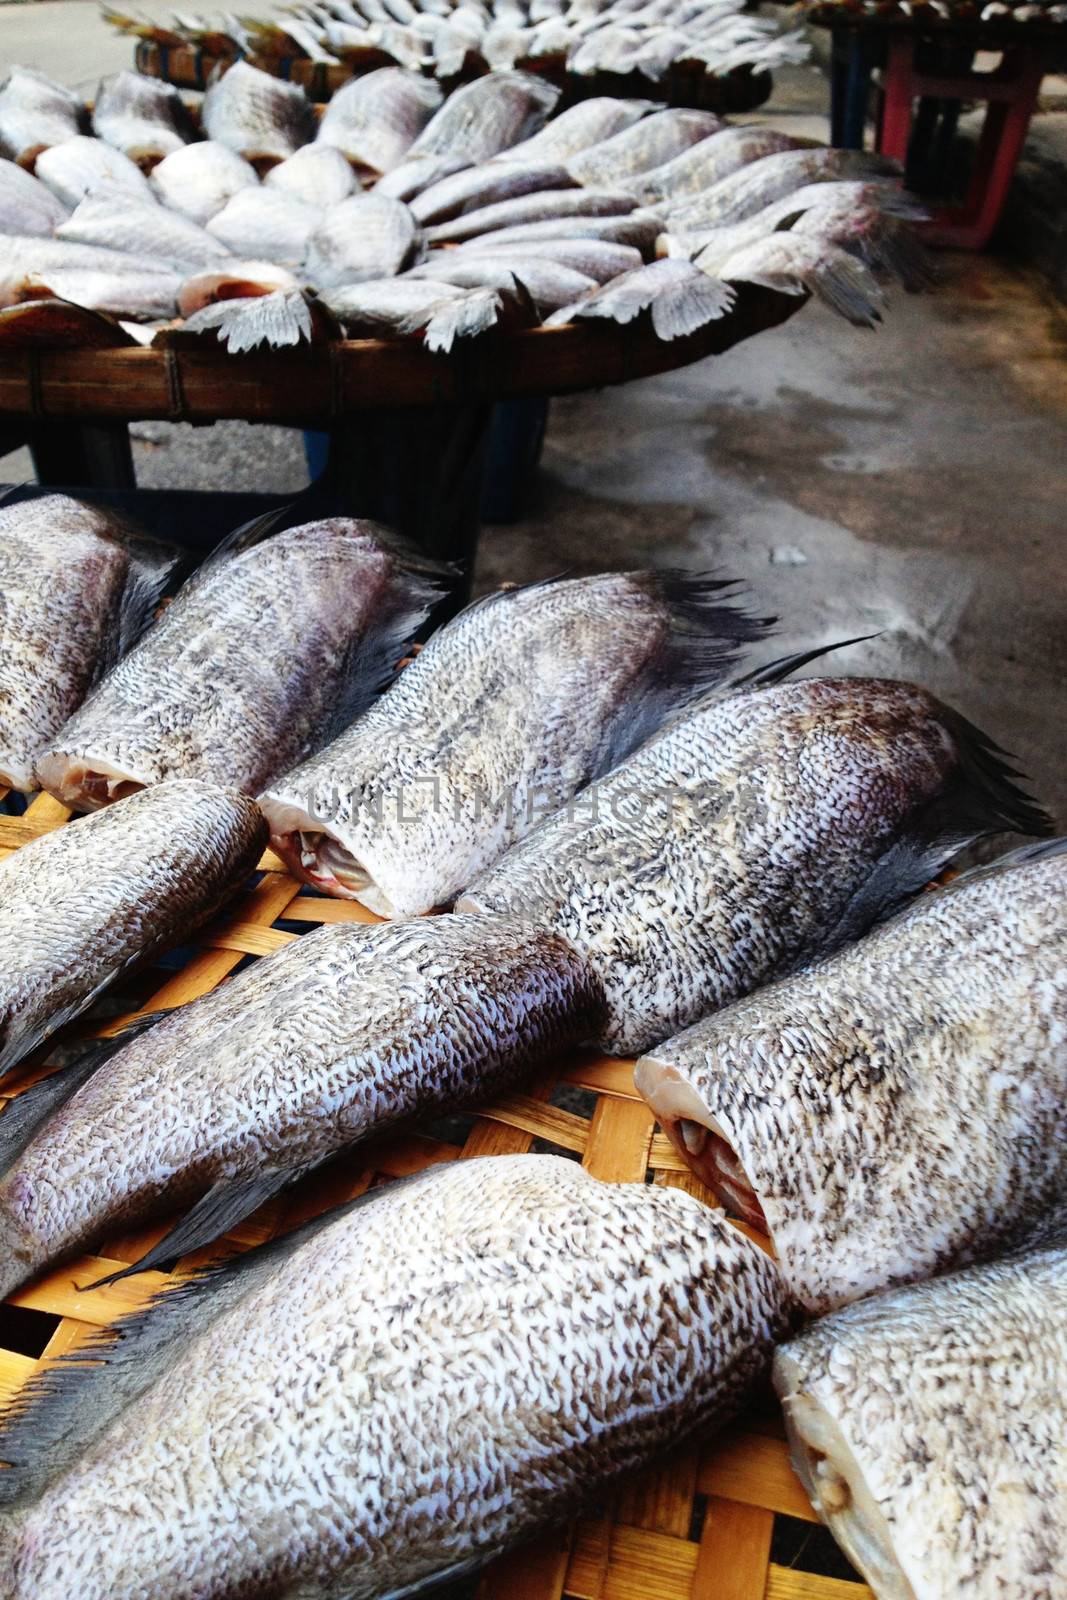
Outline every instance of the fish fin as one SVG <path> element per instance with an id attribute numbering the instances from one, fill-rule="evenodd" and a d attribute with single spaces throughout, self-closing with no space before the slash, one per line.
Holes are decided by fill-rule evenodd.
<path id="1" fill-rule="evenodd" d="M 292 347 L 313 339 L 313 327 L 310 303 L 303 291 L 282 289 L 260 296 L 213 301 L 191 314 L 182 325 L 180 331 L 184 335 L 215 333 L 217 339 L 232 355 L 250 351 L 264 344 L 272 348 Z"/>
<path id="2" fill-rule="evenodd" d="M 915 229 L 907 225 L 890 222 L 875 235 L 870 234 L 854 242 L 843 241 L 843 247 L 858 258 L 871 270 L 899 281 L 908 292 L 920 292 L 933 286 L 938 279 L 930 254 Z"/>
<path id="3" fill-rule="evenodd" d="M 1067 835 L 1051 838 L 1040 838 L 1003 854 L 988 862 L 970 867 L 951 880 L 947 887 L 954 889 L 957 885 L 1002 869 L 1016 867 L 1030 862 L 1053 858 L 1067 853 Z"/>
<path id="4" fill-rule="evenodd" d="M 130 550 L 131 564 L 120 602 L 118 624 L 114 646 L 114 660 L 119 659 L 127 652 L 151 623 L 158 605 L 176 573 L 182 568 L 187 558 L 179 549 L 134 531 L 126 538 L 120 537 Z"/>
<path id="5" fill-rule="evenodd" d="M 443 301 L 434 310 L 424 329 L 424 342 L 429 350 L 447 353 L 458 338 L 475 337 L 495 327 L 504 305 L 499 293 L 491 289 L 475 289 L 461 296 Z M 400 332 L 407 331 L 402 323 Z"/>
<path id="6" fill-rule="evenodd" d="M 960 851 L 983 838 L 1002 832 L 1019 832 L 1045 838 L 1054 832 L 1051 817 L 1019 784 L 1020 776 L 997 744 L 959 713 L 943 706 L 940 719 L 955 741 L 959 764 L 941 793 L 911 816 L 842 913 L 821 954 L 859 937 L 873 925 L 888 918 L 940 873 Z"/>
<path id="7" fill-rule="evenodd" d="M 429 557 L 423 565 L 413 563 L 403 568 L 403 577 L 390 608 L 383 608 L 375 623 L 349 645 L 339 683 L 322 736 L 325 743 L 329 743 L 351 725 L 393 679 L 399 665 L 429 616 L 451 591 L 460 576 L 458 569 L 442 563 L 435 571 Z"/>
<path id="8" fill-rule="evenodd" d="M 442 1588 L 475 1576 L 513 1546 L 502 1544 L 484 1550 L 431 1574 L 380 1595 L 378 1600 L 421 1600 L 422 1596 L 433 1594 Z"/>
<path id="9" fill-rule="evenodd" d="M 735 302 L 735 291 L 730 285 L 709 276 L 694 266 L 691 275 L 684 280 L 665 284 L 658 292 L 651 304 L 652 325 L 657 336 L 666 341 L 692 334 L 712 321 L 723 317 Z"/>
<path id="10" fill-rule="evenodd" d="M 46 1019 L 24 1035 L 20 1035 L 8 1041 L 0 1050 L 0 1081 L 4 1078 L 16 1065 L 53 1034 L 91 1007 L 104 991 L 122 972 L 127 970 L 136 958 L 131 958 L 119 966 L 107 972 L 84 998 L 61 1006 Z"/>
<path id="11" fill-rule="evenodd" d="M 383 1188 L 372 1189 L 288 1234 L 174 1282 L 141 1309 L 100 1330 L 90 1340 L 37 1371 L 0 1413 L 0 1460 L 8 1465 L 0 1474 L 0 1509 L 6 1512 L 31 1503 L 84 1453 L 116 1418 L 172 1365 L 176 1348 L 204 1333 L 226 1312 L 266 1282 L 279 1265 L 318 1232 L 368 1203 L 408 1185 L 430 1181 L 448 1167 L 436 1166 Z"/>
<path id="12" fill-rule="evenodd" d="M 723 263 L 721 275 L 733 281 L 751 282 L 790 295 L 814 293 L 835 311 L 856 326 L 875 327 L 881 320 L 882 293 L 876 281 L 862 262 L 838 247 L 826 245 L 823 257 L 817 261 L 799 259 L 787 265 L 771 262 L 767 265 L 748 266 L 731 271 L 729 260 Z M 756 245 L 737 252 L 737 256 L 759 254 Z M 761 245 L 781 236 L 773 232 L 757 243 Z"/>
<path id="13" fill-rule="evenodd" d="M 733 681 L 729 686 L 731 691 L 749 687 L 765 687 L 779 683 L 804 667 L 828 654 L 879 637 L 879 632 L 870 635 L 856 636 L 776 659 Z"/>
<path id="14" fill-rule="evenodd" d="M 236 527 L 216 545 L 189 579 L 186 588 L 198 583 L 201 575 L 213 570 L 215 566 L 264 542 L 282 530 L 283 523 L 288 523 L 295 513 L 299 498 L 259 515 Z"/>
<path id="15" fill-rule="evenodd" d="M 15 1096 L 0 1117 L 0 1175 L 7 1172 L 25 1149 L 41 1126 L 106 1062 L 127 1044 L 154 1025 L 164 1013 L 153 1013 L 137 1019 L 110 1037 L 95 1041 L 74 1059 L 50 1075 Z"/>

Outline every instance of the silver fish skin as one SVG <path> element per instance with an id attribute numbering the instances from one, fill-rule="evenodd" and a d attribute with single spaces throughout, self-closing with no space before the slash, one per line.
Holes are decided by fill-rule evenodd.
<path id="1" fill-rule="evenodd" d="M 358 77 L 342 87 L 328 103 L 317 134 L 317 143 L 338 148 L 357 170 L 371 177 L 388 173 L 400 164 L 443 101 L 440 89 L 430 81 L 400 69 L 386 67 Z"/>
<path id="2" fill-rule="evenodd" d="M 1067 843 L 1039 846 L 925 896 L 858 944 L 713 1016 L 652 1052 L 637 1066 L 636 1083 L 693 1169 L 713 1178 L 722 1198 L 771 1234 L 785 1280 L 808 1310 L 820 1313 L 877 1290 L 925 1277 L 1017 1243 L 1067 1184 L 1064 1104 L 1067 1100 Z"/>
<path id="3" fill-rule="evenodd" d="M 723 129 L 694 145 L 661 166 L 640 174 L 631 180 L 633 193 L 642 203 L 675 202 L 682 197 L 697 194 L 754 160 L 795 147 L 795 140 L 776 129 L 744 126 Z"/>
<path id="4" fill-rule="evenodd" d="M 873 152 L 824 148 L 802 148 L 783 151 L 754 160 L 691 199 L 667 208 L 667 221 L 672 231 L 694 231 L 704 227 L 719 227 L 742 221 L 793 191 L 812 183 L 893 175 L 898 170 L 894 162 Z"/>
<path id="5" fill-rule="evenodd" d="M 734 302 L 733 292 L 725 285 L 714 282 L 691 262 L 663 259 L 637 268 L 605 284 L 589 297 L 562 307 L 549 318 L 550 325 L 561 325 L 578 318 L 601 318 L 625 325 L 647 311 L 655 334 L 665 342 L 691 334 L 726 314 Z"/>
<path id="6" fill-rule="evenodd" d="M 120 239 L 132 253 L 154 258 L 161 268 L 175 267 L 189 269 L 219 263 L 231 254 L 226 244 L 191 220 L 171 211 L 151 198 L 140 202 L 123 190 L 108 186 L 90 193 L 78 204 L 71 217 L 58 226 L 55 233 L 57 239 L 107 248 L 114 241 Z"/>
<path id="7" fill-rule="evenodd" d="M 3 705 L 0 709 L 0 785 L 26 792 L 33 791 L 33 758 L 45 741 L 55 734 L 106 670 L 142 631 L 174 565 L 176 552 L 137 536 L 110 513 L 64 495 L 54 494 L 0 506 L 0 646 L 5 664 Z"/>
<path id="8" fill-rule="evenodd" d="M 720 131 L 724 126 L 720 118 L 705 112 L 681 109 L 667 109 L 645 117 L 612 137 L 581 152 L 567 161 L 568 170 L 583 185 L 607 188 L 662 165 L 693 145 Z"/>
<path id="9" fill-rule="evenodd" d="M 449 158 L 444 156 L 431 155 L 406 158 L 382 177 L 375 185 L 375 193 L 382 196 L 408 202 L 430 185 L 451 174 L 470 168 L 472 163 L 464 157 Z"/>
<path id="10" fill-rule="evenodd" d="M 77 809 L 91 809 L 135 788 L 178 775 L 213 779 L 252 793 L 331 737 L 369 703 L 440 592 L 440 569 L 435 576 L 395 538 L 371 522 L 336 517 L 271 534 L 271 519 L 238 531 L 196 572 L 134 650 L 119 663 L 39 758 L 36 772 L 42 784 Z"/>
<path id="11" fill-rule="evenodd" d="M 151 958 L 205 922 L 252 869 L 262 849 L 264 831 L 255 807 L 243 797 L 193 779 L 134 794 L 99 816 L 79 820 L 27 844 L 0 863 L 0 928 L 7 952 L 0 992 L 0 1073 L 5 1073 L 56 1029 L 84 1010 L 96 996 L 135 962 Z"/>
<path id="12" fill-rule="evenodd" d="M 408 1592 L 438 1573 L 469 1569 L 535 1529 L 568 1518 L 604 1486 L 685 1438 L 702 1437 L 734 1416 L 764 1372 L 787 1319 L 773 1262 L 717 1215 L 677 1188 L 602 1183 L 564 1158 L 530 1155 L 457 1162 L 339 1213 L 289 1246 L 218 1273 L 148 1319 L 121 1329 L 122 1369 L 83 1363 L 68 1397 L 77 1417 L 93 1405 L 92 1442 L 82 1456 L 58 1447 L 59 1476 L 6 1518 L 0 1536 L 0 1585 L 11 1600 L 219 1600 L 239 1594 L 298 1592 L 305 1600 L 368 1599 Z M 4 1442 L 10 1454 L 38 1430 L 32 1395 Z"/>
<path id="13" fill-rule="evenodd" d="M 178 310 L 181 316 L 188 318 L 206 306 L 219 301 L 250 297 L 260 297 L 279 291 L 299 292 L 299 283 L 292 273 L 272 262 L 228 258 L 225 263 L 204 268 L 184 280 L 178 294 Z"/>
<path id="14" fill-rule="evenodd" d="M 632 246 L 598 240 L 553 238 L 547 239 L 529 239 L 523 244 L 497 244 L 498 232 L 473 241 L 446 253 L 458 261 L 476 259 L 488 254 L 497 259 L 508 259 L 521 266 L 530 261 L 544 260 L 570 268 L 599 283 L 606 283 L 611 279 L 642 265 L 641 252 Z"/>
<path id="15" fill-rule="evenodd" d="M 896 279 L 912 292 L 931 286 L 935 277 L 928 255 L 917 232 L 908 219 L 884 210 L 876 198 L 872 203 L 850 204 L 839 202 L 811 208 L 794 223 L 792 231 L 795 236 L 816 240 L 821 245 L 846 251 L 877 276 Z"/>
<path id="16" fill-rule="evenodd" d="M 449 902 L 508 847 L 641 740 L 669 714 L 724 677 L 744 643 L 758 637 L 764 626 L 724 600 L 721 584 L 702 575 L 638 572 L 605 574 L 499 591 L 470 608 L 432 637 L 383 698 L 320 754 L 272 785 L 259 799 L 279 850 L 295 874 L 329 894 L 359 900 L 375 913 L 392 918 L 418 914 Z"/>
<path id="17" fill-rule="evenodd" d="M 881 1600 L 1055 1600 L 1067 1590 L 1067 1406 L 1067 1234 L 1062 1229 L 1056 1242 L 913 1287 L 877 1296 L 820 1321 L 776 1353 L 774 1370 L 795 1466 L 816 1511 Z"/>
<path id="18" fill-rule="evenodd" d="M 449 221 L 460 214 L 536 191 L 565 190 L 575 188 L 574 181 L 563 167 L 557 164 L 513 162 L 500 159 L 463 171 L 430 185 L 411 201 L 412 214 L 421 226 Z"/>
<path id="19" fill-rule="evenodd" d="M 86 309 L 112 316 L 144 321 L 155 321 L 175 316 L 181 273 L 160 267 L 117 273 L 105 268 L 83 267 L 43 267 L 26 270 L 13 286 L 7 279 L 0 291 L 7 305 L 21 300 L 51 297 L 69 301 Z"/>
<path id="20" fill-rule="evenodd" d="M 777 200 L 739 223 L 690 234 L 672 234 L 671 239 L 705 271 L 717 276 L 721 264 L 734 252 L 784 228 L 794 228 L 805 213 L 812 209 L 825 210 L 838 219 L 858 215 L 862 221 L 873 209 L 887 218 L 914 221 L 923 220 L 927 214 L 921 204 L 903 190 L 897 180 L 835 180 L 807 185 Z"/>
<path id="21" fill-rule="evenodd" d="M 534 1065 L 576 1043 L 596 1020 L 598 1001 L 595 979 L 565 941 L 512 920 L 471 917 L 422 918 L 414 924 L 334 925 L 311 932 L 193 1004 L 179 1008 L 114 1053 L 40 1128 L 0 1180 L 1 1283 L 6 1293 L 43 1267 L 121 1231 L 189 1208 L 212 1190 L 217 1213 L 224 1191 L 273 1175 L 274 1186 L 407 1117 L 436 1115 L 517 1088 Z M 263 1200 L 258 1188 L 249 1204 L 236 1194 L 225 1221 L 214 1215 L 203 1242 L 210 1243 Z"/>
<path id="22" fill-rule="evenodd" d="M 417 230 L 410 210 L 401 202 L 373 193 L 355 195 L 331 208 L 309 239 L 304 264 L 308 278 L 318 288 L 330 288 L 390 276 L 400 271 L 411 256 L 415 246 Z"/>
<path id="23" fill-rule="evenodd" d="M 281 192 L 321 208 L 331 206 L 346 198 L 358 188 L 359 184 L 352 166 L 340 150 L 330 144 L 314 143 L 305 146 L 268 172 L 264 180 L 267 189 Z"/>
<path id="24" fill-rule="evenodd" d="M 310 238 L 322 221 L 322 208 L 291 194 L 262 185 L 240 190 L 206 225 L 207 233 L 229 251 L 253 258 L 262 257 L 281 265 L 297 266 L 304 258 Z"/>
<path id="25" fill-rule="evenodd" d="M 857 936 L 884 910 L 933 877 L 960 842 L 996 830 L 1044 831 L 1048 820 L 1016 788 L 982 735 L 920 688 L 894 680 L 816 678 L 708 698 L 672 723 L 566 810 L 558 812 L 472 885 L 458 907 L 521 915 L 570 939 L 593 962 L 609 998 L 609 1021 L 596 1043 L 615 1055 L 637 1054 L 763 984 Z"/>
<path id="26" fill-rule="evenodd" d="M 169 85 L 132 71 L 123 71 L 99 88 L 93 111 L 92 124 L 94 133 L 121 151 L 142 168 L 148 168 L 186 144 L 193 135 L 193 124 L 178 91 Z"/>
<path id="27" fill-rule="evenodd" d="M 458 261 L 433 259 L 414 271 L 421 277 L 443 281 L 461 288 L 487 287 L 513 293 L 517 282 L 528 293 L 540 315 L 545 317 L 597 288 L 595 281 L 581 273 L 552 261 L 531 259 L 523 261 L 507 256 L 477 255 Z M 455 252 L 437 252 L 449 256 Z"/>
<path id="28" fill-rule="evenodd" d="M 626 215 L 635 208 L 635 202 L 627 195 L 576 187 L 569 189 L 550 189 L 497 202 L 466 213 L 452 220 L 425 229 L 424 238 L 429 245 L 460 242 L 502 229 L 545 220 L 566 219 L 577 217 Z"/>
<path id="29" fill-rule="evenodd" d="M 610 97 L 595 97 L 568 108 L 555 117 L 538 133 L 504 151 L 498 159 L 525 162 L 564 162 L 593 145 L 601 143 L 634 124 L 654 109 L 654 103 Z"/>
<path id="30" fill-rule="evenodd" d="M 588 215 L 552 218 L 498 228 L 470 244 L 492 242 L 493 248 L 505 245 L 524 246 L 531 241 L 564 240 L 589 240 L 626 244 L 650 255 L 663 229 L 662 219 L 653 213 L 642 210 L 623 215 Z"/>
<path id="31" fill-rule="evenodd" d="M 0 153 L 31 172 L 40 153 L 81 133 L 87 120 L 84 104 L 70 91 L 37 72 L 17 66 L 12 68 L 0 93 Z"/>
<path id="32" fill-rule="evenodd" d="M 559 100 L 560 91 L 536 76 L 527 73 L 499 71 L 471 82 L 451 93 L 410 148 L 411 157 L 430 156 L 465 159 L 472 163 L 483 162 L 539 132 Z"/>
<path id="33" fill-rule="evenodd" d="M 202 126 L 209 139 L 228 146 L 260 170 L 282 161 L 316 136 L 316 121 L 313 109 L 302 87 L 257 69 L 239 59 L 206 91 L 201 113 Z"/>
<path id="34" fill-rule="evenodd" d="M 727 282 L 750 282 L 791 295 L 813 293 L 854 326 L 873 328 L 879 323 L 885 301 L 884 292 L 868 267 L 853 255 L 824 237 L 792 232 L 775 233 L 731 253 L 721 263 L 718 276 Z"/>
<path id="35" fill-rule="evenodd" d="M 68 216 L 67 208 L 48 188 L 29 172 L 6 159 L 0 159 L 0 234 L 50 237 L 55 227 Z"/>
<path id="36" fill-rule="evenodd" d="M 101 187 L 119 187 L 133 197 L 146 200 L 152 197 L 148 181 L 140 169 L 125 155 L 100 139 L 79 135 L 48 148 L 37 157 L 35 174 L 67 206 L 74 208 L 90 193 Z"/>
<path id="37" fill-rule="evenodd" d="M 460 296 L 462 290 L 451 284 L 418 279 L 407 275 L 396 278 L 371 281 L 327 291 L 323 297 L 325 305 L 347 328 L 368 334 L 412 332 L 412 318 L 419 318 L 423 327 L 446 300 Z"/>
<path id="38" fill-rule="evenodd" d="M 221 210 L 233 195 L 259 182 L 255 168 L 241 156 L 218 141 L 205 140 L 190 144 L 168 156 L 154 168 L 151 177 L 152 189 L 167 207 L 203 225 Z"/>

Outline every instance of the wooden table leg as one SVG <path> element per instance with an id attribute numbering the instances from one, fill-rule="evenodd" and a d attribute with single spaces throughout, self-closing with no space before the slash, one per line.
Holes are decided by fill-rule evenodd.
<path id="1" fill-rule="evenodd" d="M 28 431 L 28 441 L 39 485 L 53 487 L 65 486 L 110 489 L 130 489 L 137 488 L 128 428 L 125 423 L 83 423 L 48 420 L 31 424 Z"/>

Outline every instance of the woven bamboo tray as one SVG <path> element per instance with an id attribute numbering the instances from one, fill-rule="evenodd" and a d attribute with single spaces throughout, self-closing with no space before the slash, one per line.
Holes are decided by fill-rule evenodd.
<path id="1" fill-rule="evenodd" d="M 644 320 L 624 326 L 584 321 L 556 328 L 539 327 L 459 342 L 448 355 L 429 351 L 419 340 L 341 340 L 273 352 L 232 355 L 215 345 L 195 348 L 65 348 L 13 347 L 0 339 L 0 415 L 57 420 L 158 420 L 206 422 L 225 418 L 321 426 L 356 411 L 463 404 L 525 396 L 560 394 L 606 386 L 672 370 L 729 349 L 740 341 L 787 320 L 806 300 L 749 284 L 739 284 L 732 310 L 692 335 L 665 343 Z"/>
<path id="2" fill-rule="evenodd" d="M 802 1600 L 871 1600 L 867 1585 L 806 1571 L 803 1550 L 790 1566 L 771 1559 L 777 1519 L 816 1520 L 790 1467 L 779 1417 L 770 1399 L 728 1433 L 627 1482 L 599 1514 L 503 1559 L 486 1572 L 478 1587 L 479 1600 Z M 269 1204 L 227 1238 L 225 1248 L 237 1253 L 381 1181 L 411 1173 L 440 1161 L 528 1151 L 537 1141 L 579 1155 L 585 1168 L 604 1180 L 653 1182 L 684 1188 L 713 1204 L 712 1195 L 687 1174 L 632 1086 L 632 1063 L 577 1053 L 556 1063 L 519 1094 L 480 1110 L 457 1143 L 413 1133 L 374 1140 Z M 77 1347 L 95 1330 L 140 1305 L 170 1279 L 155 1271 L 95 1291 L 79 1289 L 138 1256 L 166 1230 L 161 1228 L 109 1241 L 99 1256 L 82 1258 L 36 1281 L 0 1309 L 0 1399 L 13 1394 L 43 1362 Z M 198 939 L 178 971 L 142 970 L 121 995 L 128 1014 L 180 1005 L 216 987 L 244 961 L 265 955 L 296 937 L 293 926 L 376 919 L 356 904 L 315 897 L 286 874 L 268 851 L 257 883 Z M 43 795 L 20 817 L 0 816 L 0 857 L 68 821 L 69 811 Z M 3 1106 L 40 1074 L 40 1065 L 28 1064 L 4 1084 Z M 587 1091 L 588 1116 L 553 1104 L 562 1086 Z M 218 1248 L 185 1258 L 177 1272 L 219 1253 Z M 94 1031 L 84 1022 L 65 1033 L 65 1039 Z M 798 1527 L 779 1521 L 778 1534 L 793 1535 Z"/>

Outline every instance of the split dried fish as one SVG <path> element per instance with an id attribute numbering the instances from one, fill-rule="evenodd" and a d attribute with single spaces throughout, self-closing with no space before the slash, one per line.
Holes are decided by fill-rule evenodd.
<path id="1" fill-rule="evenodd" d="M 841 946 L 930 880 L 964 843 L 993 831 L 1046 831 L 1048 819 L 1020 790 L 990 741 L 954 712 L 914 685 L 878 679 L 809 679 L 793 684 L 759 682 L 743 693 L 710 697 L 673 722 L 566 811 L 558 812 L 472 885 L 458 907 L 517 915 L 562 934 L 586 954 L 605 986 L 610 1018 L 597 1044 L 617 1055 L 638 1053 L 766 983 Z"/>
<path id="2" fill-rule="evenodd" d="M 124 71 L 99 88 L 93 111 L 92 124 L 94 133 L 122 152 L 142 168 L 147 168 L 184 146 L 195 134 L 192 121 L 177 90 L 169 85 L 136 72 Z"/>
<path id="3" fill-rule="evenodd" d="M 0 159 L 0 234 L 14 234 L 50 237 L 56 226 L 68 216 L 67 209 L 52 192 L 33 175 L 7 159 Z"/>
<path id="4" fill-rule="evenodd" d="M 883 1288 L 913 1281 L 1019 1242 L 1065 1187 L 1067 1160 L 1063 1110 L 1067 1095 L 1067 842 L 1029 847 L 918 900 L 904 913 L 849 949 L 707 1019 L 647 1056 L 638 1066 L 636 1083 L 686 1159 L 734 1207 L 772 1236 L 785 1280 L 807 1309 L 820 1312 Z"/>
<path id="5" fill-rule="evenodd" d="M 207 224 L 207 233 L 229 250 L 253 258 L 264 257 L 279 265 L 296 266 L 303 260 L 310 238 L 322 221 L 322 208 L 283 191 L 261 186 L 239 190 Z"/>
<path id="6" fill-rule="evenodd" d="M 106 248 L 117 239 L 133 253 L 153 258 L 160 268 L 179 267 L 186 270 L 220 262 L 231 254 L 226 244 L 189 219 L 159 204 L 153 199 L 139 200 L 122 190 L 108 187 L 87 195 L 77 206 L 70 218 L 59 225 L 54 233 L 57 239 Z"/>
<path id="7" fill-rule="evenodd" d="M 484 161 L 540 131 L 559 99 L 560 91 L 539 78 L 522 72 L 495 72 L 459 88 L 449 96 L 411 146 L 411 155 L 463 158 L 473 163 Z"/>
<path id="8" fill-rule="evenodd" d="M 338 148 L 357 170 L 371 176 L 386 174 L 401 163 L 442 102 L 441 91 L 433 83 L 396 68 L 382 68 L 347 82 L 329 101 L 317 135 L 317 142 Z"/>
<path id="9" fill-rule="evenodd" d="M 0 708 L 0 785 L 26 792 L 33 791 L 33 757 L 82 702 L 87 693 L 143 630 L 175 564 L 176 552 L 139 535 L 109 512 L 63 495 L 52 494 L 0 505 L 0 646 L 5 664 L 3 704 Z"/>
<path id="10" fill-rule="evenodd" d="M 450 901 L 515 841 L 648 735 L 668 715 L 723 678 L 744 644 L 760 635 L 763 627 L 724 598 L 725 584 L 697 574 L 612 573 L 497 592 L 472 606 L 431 639 L 386 695 L 334 743 L 272 785 L 260 801 L 279 851 L 295 874 L 327 893 L 359 900 L 381 916 L 420 914 Z"/>
<path id="11" fill-rule="evenodd" d="M 226 145 L 258 168 L 267 167 L 285 159 L 316 135 L 315 112 L 301 87 L 257 69 L 239 59 L 206 91 L 201 114 L 202 126 L 209 139 Z"/>
<path id="12" fill-rule="evenodd" d="M 152 172 L 150 184 L 165 205 L 203 225 L 221 210 L 233 195 L 259 182 L 255 169 L 244 158 L 217 141 L 200 141 L 187 146 L 164 159 Z"/>
<path id="13" fill-rule="evenodd" d="M 373 523 L 338 517 L 275 532 L 276 513 L 232 534 L 187 583 L 135 649 L 124 658 L 56 737 L 36 767 L 42 785 L 77 809 L 90 809 L 169 776 L 213 777 L 252 793 L 333 736 L 365 707 L 401 657 L 405 645 L 439 596 L 442 574 Z"/>
<path id="14" fill-rule="evenodd" d="M 124 800 L 102 815 L 78 820 L 21 847 L 0 864 L 0 921 L 6 952 L 0 1002 L 0 1075 L 6 1072 L 57 1029 L 86 1009 L 102 990 L 138 961 L 148 960 L 205 922 L 246 877 L 261 853 L 265 832 L 255 807 L 243 797 L 198 781 L 189 780 L 160 785 Z"/>
<path id="15" fill-rule="evenodd" d="M 557 164 L 513 162 L 498 158 L 492 162 L 466 169 L 432 184 L 411 200 L 412 214 L 421 226 L 449 221 L 461 214 L 537 191 L 566 190 L 575 188 L 574 181 L 564 167 Z"/>
<path id="16" fill-rule="evenodd" d="M 720 131 L 724 125 L 721 119 L 709 113 L 694 110 L 668 109 L 644 117 L 633 125 L 570 158 L 567 164 L 573 176 L 582 184 L 606 188 L 663 165 L 691 146 Z"/>
<path id="17" fill-rule="evenodd" d="M 352 166 L 342 152 L 331 144 L 313 143 L 303 147 L 267 173 L 264 182 L 268 189 L 280 191 L 321 208 L 329 207 L 348 197 L 359 185 Z"/>
<path id="18" fill-rule="evenodd" d="M 416 225 L 409 209 L 402 203 L 374 193 L 354 195 L 331 209 L 309 240 L 305 260 L 306 273 L 317 286 L 327 288 L 385 277 L 399 272 L 412 253 L 416 240 Z"/>
<path id="19" fill-rule="evenodd" d="M 625 215 L 635 209 L 635 202 L 627 195 L 595 191 L 588 188 L 576 187 L 568 189 L 554 189 L 525 194 L 470 211 L 452 220 L 425 229 L 424 237 L 428 244 L 455 243 L 505 228 L 546 220 Z"/>
<path id="20" fill-rule="evenodd" d="M 37 157 L 51 146 L 63 143 L 82 132 L 86 120 L 85 109 L 80 99 L 42 74 L 22 67 L 12 67 L 0 95 L 0 153 L 28 170 L 32 170 Z"/>
<path id="21" fill-rule="evenodd" d="M 14 1600 L 161 1600 L 184 1587 L 202 1600 L 297 1587 L 306 1600 L 408 1593 L 437 1575 L 463 1576 L 536 1528 L 569 1518 L 619 1475 L 686 1438 L 702 1438 L 735 1415 L 764 1374 L 788 1319 L 773 1262 L 721 1218 L 678 1188 L 600 1182 L 563 1157 L 511 1156 L 453 1163 L 333 1214 L 314 1226 L 184 1285 L 79 1353 L 80 1360 L 21 1391 L 2 1436 L 6 1514 L 0 1537 L 0 1587 Z M 153 1514 L 130 1516 L 144 1502 Z"/>
<path id="22" fill-rule="evenodd" d="M 820 147 L 789 150 L 765 156 L 746 165 L 692 199 L 667 208 L 667 218 L 671 231 L 695 231 L 703 227 L 719 227 L 742 221 L 777 200 L 810 183 L 896 175 L 899 166 L 889 158 L 867 151 L 824 148 Z"/>
<path id="23" fill-rule="evenodd" d="M 777 1353 L 773 1374 L 783 1405 L 794 1464 L 818 1514 L 881 1600 L 936 1600 L 1053 1597 L 1067 1588 L 1067 1473 L 1063 1445 L 1067 1424 L 1067 1229 L 1061 1217 L 1048 1242 L 1002 1260 L 868 1300 L 819 1322 Z"/>
<path id="24" fill-rule="evenodd" d="M 79 135 L 50 147 L 37 157 L 35 174 L 67 206 L 74 208 L 90 193 L 101 187 L 117 187 L 140 199 L 151 199 L 151 190 L 143 173 L 129 158 L 100 139 Z"/>
<path id="25" fill-rule="evenodd" d="M 568 108 L 555 117 L 538 133 L 506 150 L 500 158 L 527 163 L 563 162 L 594 145 L 598 145 L 637 122 L 655 108 L 653 102 L 617 99 L 610 97 L 595 97 Z"/>
<path id="26" fill-rule="evenodd" d="M 178 294 L 178 311 L 186 319 L 210 304 L 253 297 L 262 297 L 279 291 L 300 293 L 299 284 L 290 272 L 272 262 L 236 260 L 231 258 L 222 265 L 205 268 L 184 280 Z"/>
<path id="27" fill-rule="evenodd" d="M 699 193 L 756 159 L 795 147 L 796 141 L 776 129 L 744 126 L 722 129 L 689 148 L 663 165 L 638 175 L 631 181 L 633 195 L 646 204 L 664 201 L 678 202 L 681 198 Z"/>

